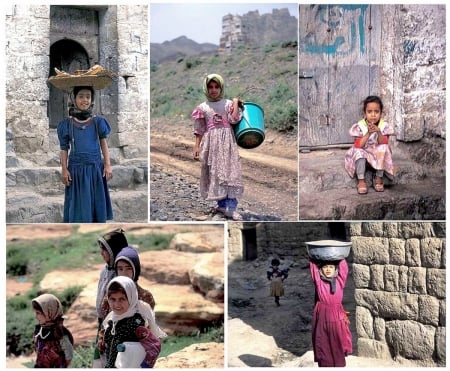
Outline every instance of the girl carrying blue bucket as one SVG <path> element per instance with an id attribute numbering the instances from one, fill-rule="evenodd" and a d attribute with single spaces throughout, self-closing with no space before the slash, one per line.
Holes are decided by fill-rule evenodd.
<path id="1" fill-rule="evenodd" d="M 224 80 L 219 74 L 210 74 L 203 80 L 203 91 L 207 100 L 196 107 L 192 114 L 194 121 L 194 133 L 195 137 L 194 154 L 194 160 L 201 160 L 200 194 L 202 198 L 212 201 L 218 201 L 215 210 L 231 220 L 238 221 L 244 220 L 237 210 L 238 199 L 243 193 L 244 188 L 238 149 L 232 125 L 239 123 L 242 117 L 242 112 L 240 108 L 240 102 L 238 98 L 231 100 L 223 98 L 224 92 Z"/>

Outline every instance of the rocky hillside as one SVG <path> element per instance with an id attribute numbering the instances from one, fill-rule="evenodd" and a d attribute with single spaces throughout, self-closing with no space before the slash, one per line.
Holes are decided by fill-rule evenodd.
<path id="1" fill-rule="evenodd" d="M 166 41 L 162 43 L 150 43 L 150 64 L 159 64 L 168 61 L 173 61 L 184 57 L 196 55 L 204 55 L 216 53 L 219 46 L 209 43 L 198 43 L 184 36 L 182 36 L 170 41 Z"/>

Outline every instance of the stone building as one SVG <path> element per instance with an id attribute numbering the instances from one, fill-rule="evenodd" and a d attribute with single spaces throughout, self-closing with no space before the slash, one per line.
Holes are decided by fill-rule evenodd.
<path id="1" fill-rule="evenodd" d="M 264 46 L 276 42 L 290 41 L 297 40 L 297 18 L 289 13 L 286 7 L 281 9 L 273 9 L 271 13 L 260 15 L 258 10 L 248 12 L 243 15 L 236 15 L 228 14 L 222 17 L 222 32 L 220 40 L 220 49 L 229 51 L 241 45 L 249 45 Z"/>
<path id="2" fill-rule="evenodd" d="M 255 260 L 254 267 L 265 266 L 272 256 L 292 266 L 292 272 L 309 280 L 308 273 L 302 273 L 307 258 L 307 251 L 303 242 L 325 239 L 352 241 L 352 248 L 348 260 L 351 274 L 348 280 L 346 290 L 350 297 L 343 306 L 352 313 L 351 324 L 353 328 L 354 356 L 412 362 L 420 366 L 445 366 L 446 322 L 446 285 L 445 236 L 446 230 L 444 222 L 332 222 L 250 223 L 229 223 L 228 250 L 228 262 L 230 267 L 244 260 Z M 298 282 L 289 288 L 291 297 L 301 297 L 303 306 L 312 312 L 312 304 L 306 301 L 312 294 L 309 287 L 303 287 Z M 236 277 L 236 268 L 229 269 L 229 280 Z M 294 308 L 291 315 L 302 313 L 303 308 Z M 310 332 L 306 326 L 302 333 Z M 300 340 L 304 335 L 298 334 Z"/>
<path id="3" fill-rule="evenodd" d="M 149 87 L 148 38 L 148 5 L 98 5 L 94 6 L 32 5 L 11 5 L 6 8 L 6 134 L 7 222 L 58 222 L 62 220 L 63 186 L 60 180 L 59 145 L 55 129 L 59 121 L 67 115 L 68 95 L 46 84 L 48 77 L 55 74 L 54 67 L 69 72 L 85 70 L 97 64 L 117 73 L 118 77 L 107 89 L 96 92 L 94 113 L 106 117 L 112 128 L 109 145 L 114 177 L 109 184 L 116 221 L 148 221 L 148 203 L 141 201 L 147 198 L 148 108 Z"/>

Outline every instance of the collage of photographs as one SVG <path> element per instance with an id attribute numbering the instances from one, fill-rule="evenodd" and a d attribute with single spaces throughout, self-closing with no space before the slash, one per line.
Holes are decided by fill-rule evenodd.
<path id="1" fill-rule="evenodd" d="M 135 4 L 46 4 L 20 3 L 4 5 L 1 14 L 4 24 L 4 115 L 6 126 L 4 141 L 4 263 L 3 368 L 142 368 L 195 369 L 355 367 L 446 368 L 446 4 L 308 4 L 301 2 L 195 2 L 148 1 Z"/>

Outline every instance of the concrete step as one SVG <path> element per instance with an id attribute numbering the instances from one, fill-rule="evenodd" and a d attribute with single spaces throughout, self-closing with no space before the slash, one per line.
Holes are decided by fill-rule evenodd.
<path id="1" fill-rule="evenodd" d="M 20 189 L 25 191 L 28 190 L 43 196 L 55 196 L 64 193 L 64 186 L 61 181 L 61 171 L 60 167 L 41 167 L 39 168 L 7 168 L 6 173 L 6 188 Z M 113 177 L 109 182 L 109 186 L 111 190 L 129 190 L 138 189 L 143 186 L 146 187 L 148 182 L 148 170 L 147 166 L 126 165 L 116 165 L 112 167 L 113 169 Z"/>
<path id="2" fill-rule="evenodd" d="M 384 192 L 376 192 L 373 188 L 369 188 L 369 193 L 365 195 L 358 195 L 355 187 L 351 189 L 330 189 L 319 192 L 299 192 L 299 220 L 445 220 L 445 177 L 438 178 L 425 178 L 419 183 L 386 185 Z"/>
<path id="3" fill-rule="evenodd" d="M 62 191 L 58 196 L 43 195 L 25 190 L 7 188 L 6 207 L 6 223 L 61 223 L 63 218 L 63 210 L 64 196 Z M 148 222 L 148 186 L 141 186 L 136 190 L 110 190 L 110 193 L 114 215 L 114 222 L 125 222 L 129 223 L 140 222 Z"/>
<path id="4" fill-rule="evenodd" d="M 329 150 L 313 151 L 305 153 L 299 153 L 299 190 L 304 193 L 313 192 L 322 192 L 335 189 L 344 190 L 354 189 L 356 186 L 356 179 L 353 179 L 349 176 L 344 167 L 344 159 L 346 150 L 342 149 L 333 149 Z M 394 164 L 396 171 L 394 180 L 390 181 L 385 177 L 386 184 L 403 184 L 420 183 L 424 179 L 428 177 L 444 176 L 438 171 L 434 171 L 428 167 L 424 167 L 408 158 L 402 157 L 399 153 L 394 158 Z M 373 185 L 371 172 L 367 172 L 366 177 L 369 186 Z"/>

